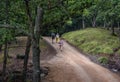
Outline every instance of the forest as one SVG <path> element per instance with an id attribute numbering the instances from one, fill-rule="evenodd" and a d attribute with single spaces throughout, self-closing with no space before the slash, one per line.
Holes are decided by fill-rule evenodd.
<path id="1" fill-rule="evenodd" d="M 0 0 L 0 82 L 120 82 L 120 0 Z M 51 44 L 51 33 L 59 33 L 60 37 L 64 40 L 63 50 L 61 53 L 58 49 L 58 43 Z M 100 71 L 96 70 L 97 67 Z M 63 59 L 59 59 L 60 56 Z M 95 69 L 95 73 L 91 74 L 93 73 Z M 106 76 L 101 76 L 106 74 Z M 59 54 L 65 55 L 63 56 Z M 58 58 L 57 56 L 58 53 Z"/>

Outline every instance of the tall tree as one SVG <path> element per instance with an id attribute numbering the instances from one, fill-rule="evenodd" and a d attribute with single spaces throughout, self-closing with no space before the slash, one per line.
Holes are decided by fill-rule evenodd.
<path id="1" fill-rule="evenodd" d="M 32 47 L 33 57 L 33 82 L 40 82 L 40 50 L 39 46 L 40 32 L 40 27 L 42 26 L 42 22 L 43 12 L 42 7 L 41 9 L 38 5 L 36 20 L 35 21 L 34 34 L 32 39 L 33 39 Z"/>
<path id="2" fill-rule="evenodd" d="M 26 82 L 26 80 L 27 68 L 29 56 L 31 45 L 31 37 L 29 35 L 27 38 L 27 42 L 26 46 L 25 55 L 23 68 L 23 82 Z"/>
<path id="3" fill-rule="evenodd" d="M 29 27 L 30 35 L 28 35 L 26 47 L 25 54 L 24 62 L 23 71 L 23 82 L 27 82 L 26 81 L 27 67 L 29 56 L 29 55 L 31 44 L 33 31 L 33 23 L 31 14 L 29 5 L 29 1 L 28 0 L 24 0 L 25 4 L 26 12 L 28 17 Z"/>
<path id="4" fill-rule="evenodd" d="M 41 21 L 42 23 L 43 12 L 41 8 L 39 7 L 38 6 L 37 13 L 37 14 L 35 22 L 35 26 L 33 26 L 33 20 L 31 14 L 29 5 L 29 1 L 28 0 L 24 0 L 25 2 L 27 14 L 30 27 L 30 32 L 31 36 L 30 37 L 32 40 L 32 46 L 33 60 L 33 82 L 40 82 L 40 52 L 39 43 L 40 35 L 40 31 Z M 23 64 L 27 64 L 28 58 L 27 56 L 26 59 L 26 63 Z M 26 73 L 26 71 L 28 69 L 24 68 L 27 69 L 23 71 L 25 72 L 23 73 Z M 24 82 L 26 77 L 27 76 L 24 76 Z"/>
<path id="5" fill-rule="evenodd" d="M 7 46 L 8 42 L 7 44 L 7 38 L 5 38 L 5 42 L 4 55 L 3 68 L 2 78 L 2 82 L 4 82 L 6 73 L 6 66 L 7 62 L 8 50 L 8 44 Z M 6 9 L 5 7 L 6 13 L 5 11 L 6 15 L 6 19 L 5 23 L 8 24 L 9 22 L 9 15 L 8 17 L 9 13 L 8 14 L 9 10 L 8 12 L 9 6 L 9 0 L 6 0 L 5 5 Z"/>

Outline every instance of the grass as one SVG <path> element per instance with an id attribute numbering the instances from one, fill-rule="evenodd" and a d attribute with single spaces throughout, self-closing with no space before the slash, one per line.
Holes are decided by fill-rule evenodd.
<path id="1" fill-rule="evenodd" d="M 103 64 L 107 64 L 108 62 L 108 58 L 106 57 L 102 57 L 98 58 L 98 61 Z"/>
<path id="2" fill-rule="evenodd" d="M 117 52 L 117 54 L 119 54 L 120 56 L 120 48 Z"/>
<path id="3" fill-rule="evenodd" d="M 82 50 L 83 52 L 95 54 L 113 54 L 113 49 L 118 47 L 120 43 L 119 40 L 119 38 L 111 35 L 111 34 L 108 30 L 97 28 L 88 28 L 86 29 L 81 30 L 65 33 L 65 35 L 64 33 L 62 37 L 72 44 L 76 46 Z"/>

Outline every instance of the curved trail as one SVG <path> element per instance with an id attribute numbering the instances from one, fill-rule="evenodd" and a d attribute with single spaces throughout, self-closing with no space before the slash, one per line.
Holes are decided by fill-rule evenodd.
<path id="1" fill-rule="evenodd" d="M 64 42 L 64 47 L 62 52 L 58 50 L 58 44 L 54 43 L 56 44 L 51 44 L 51 39 L 46 37 L 43 38 L 52 46 L 57 50 L 57 55 L 53 58 L 47 62 L 49 67 L 50 67 L 50 71 L 47 77 L 48 81 L 49 82 L 120 82 L 120 77 L 115 74 L 111 72 L 105 68 L 96 64 L 91 61 L 86 57 L 79 52 L 73 47 L 68 44 L 69 43 Z"/>

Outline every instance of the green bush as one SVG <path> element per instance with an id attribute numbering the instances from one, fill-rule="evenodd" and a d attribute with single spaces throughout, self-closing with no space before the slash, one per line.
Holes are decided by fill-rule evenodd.
<path id="1" fill-rule="evenodd" d="M 113 54 L 113 49 L 110 47 L 106 47 L 104 48 L 103 49 L 103 53 L 112 54 Z"/>
<path id="2" fill-rule="evenodd" d="M 117 52 L 117 54 L 119 54 L 120 56 L 120 48 Z"/>
<path id="3" fill-rule="evenodd" d="M 98 61 L 103 64 L 107 64 L 108 62 L 108 58 L 106 57 L 102 57 L 98 58 Z"/>

